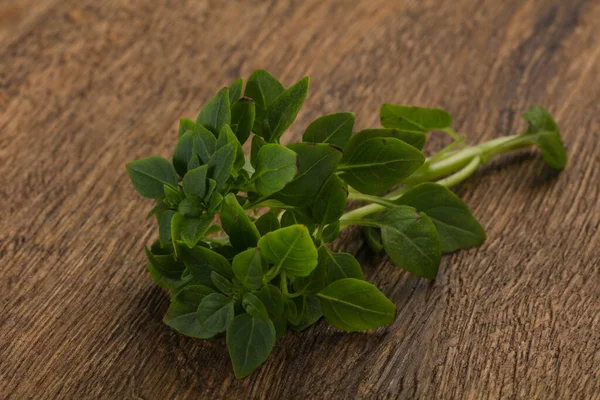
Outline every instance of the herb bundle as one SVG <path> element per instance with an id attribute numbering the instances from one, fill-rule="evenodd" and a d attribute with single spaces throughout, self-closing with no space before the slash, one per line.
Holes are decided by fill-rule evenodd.
<path id="1" fill-rule="evenodd" d="M 396 308 L 374 285 L 364 281 L 360 264 L 351 254 L 332 251 L 327 244 L 335 241 L 342 229 L 355 224 L 363 229 L 367 243 L 375 251 L 385 251 L 396 265 L 418 276 L 435 280 L 442 254 L 479 245 L 487 238 L 483 228 L 462 201 L 447 188 L 464 180 L 495 155 L 536 144 L 550 168 L 563 169 L 567 158 L 557 125 L 549 113 L 537 105 L 522 116 L 530 125 L 523 134 L 505 137 L 468 147 L 451 126 L 453 118 L 444 110 L 385 104 L 381 107 L 381 128 L 364 130 L 353 134 L 354 114 L 346 112 L 322 116 L 308 125 L 299 144 L 280 145 L 280 138 L 292 124 L 307 95 L 309 81 L 306 77 L 287 89 L 266 71 L 258 70 L 251 75 L 244 90 L 241 78 L 217 93 L 201 110 L 196 121 L 182 118 L 172 161 L 154 156 L 127 163 L 127 171 L 137 192 L 157 202 L 149 214 L 158 221 L 158 239 L 146 250 L 148 271 L 157 284 L 171 292 L 171 303 L 163 322 L 186 336 L 208 339 L 224 332 L 235 375 L 242 379 L 266 361 L 275 343 L 288 327 L 300 332 L 323 317 L 336 328 L 349 332 L 376 328 L 393 322 Z M 429 131 L 444 131 L 453 138 L 453 143 L 427 159 L 422 152 Z M 348 199 L 371 203 L 345 213 Z M 241 146 L 251 138 L 251 156 L 246 157 Z"/>

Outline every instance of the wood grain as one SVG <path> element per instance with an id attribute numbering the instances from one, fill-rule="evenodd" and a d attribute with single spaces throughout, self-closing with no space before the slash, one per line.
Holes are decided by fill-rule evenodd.
<path id="1" fill-rule="evenodd" d="M 0 302 L 0 399 L 58 398 L 62 399 L 283 398 L 600 399 L 600 56 L 600 2 L 589 0 L 467 1 L 304 0 L 284 1 L 0 0 Z M 146 154 L 170 155 L 179 117 L 193 116 L 214 91 L 256 68 L 265 68 L 289 84 L 305 75 L 311 75 L 311 91 L 304 108 L 285 140 L 297 138 L 311 119 L 331 111 L 355 111 L 358 127 L 376 126 L 379 105 L 385 102 L 444 107 L 455 116 L 455 125 L 473 143 L 524 129 L 519 116 L 532 103 L 544 104 L 557 118 L 570 154 L 570 165 L 559 175 L 548 170 L 535 150 L 497 159 L 457 189 L 487 229 L 489 239 L 482 247 L 444 257 L 439 278 L 432 283 L 396 269 L 384 256 L 369 254 L 358 231 L 350 231 L 335 246 L 354 253 L 365 263 L 366 275 L 399 306 L 396 323 L 372 333 L 343 334 L 321 323 L 302 333 L 289 333 L 278 343 L 266 365 L 246 380 L 234 380 L 223 341 L 205 342 L 180 336 L 161 323 L 169 298 L 146 276 L 143 246 L 155 236 L 154 227 L 143 219 L 151 205 L 133 192 L 123 164 Z M 429 149 L 441 148 L 445 139 L 433 136 Z"/>

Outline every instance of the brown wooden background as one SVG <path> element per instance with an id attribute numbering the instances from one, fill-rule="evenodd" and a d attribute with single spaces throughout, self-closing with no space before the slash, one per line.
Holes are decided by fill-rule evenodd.
<path id="1" fill-rule="evenodd" d="M 57 398 L 164 399 L 177 398 L 526 398 L 600 398 L 600 55 L 600 1 L 589 0 L 324 1 L 0 0 L 0 399 Z M 169 299 L 146 275 L 143 247 L 155 234 L 152 224 L 143 220 L 151 204 L 134 193 L 124 170 L 126 161 L 152 154 L 168 156 L 174 148 L 178 118 L 195 116 L 200 106 L 220 87 L 256 68 L 266 68 L 288 85 L 307 74 L 312 78 L 309 99 L 286 141 L 298 136 L 310 120 L 327 112 L 356 111 L 358 128 L 377 125 L 379 104 L 387 102 L 444 107 L 455 116 L 455 127 L 474 143 L 524 129 L 519 116 L 534 101 L 547 107 L 560 123 L 571 161 L 561 175 L 548 170 L 535 150 L 499 158 L 457 189 L 486 227 L 489 238 L 485 246 L 444 257 L 438 281 L 430 282 L 410 276 L 365 249 L 359 232 L 349 232 L 338 245 L 362 258 L 367 276 L 399 306 L 395 324 L 370 334 L 342 334 L 321 323 L 303 333 L 291 333 L 278 342 L 270 360 L 246 381 L 234 380 L 223 341 L 207 342 L 181 337 L 161 323 Z M 445 138 L 432 138 L 429 149 L 441 148 Z"/>

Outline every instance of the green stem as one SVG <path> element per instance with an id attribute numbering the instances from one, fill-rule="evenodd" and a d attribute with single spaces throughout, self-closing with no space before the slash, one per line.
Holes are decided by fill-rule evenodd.
<path id="1" fill-rule="evenodd" d="M 347 198 L 351 200 L 363 201 L 367 201 L 376 204 L 389 207 L 393 207 L 396 205 L 392 201 L 388 200 L 389 196 L 383 197 L 374 196 L 355 192 L 354 193 L 350 192 Z"/>
<path id="2" fill-rule="evenodd" d="M 450 174 L 467 165 L 474 157 L 480 156 L 484 164 L 491 156 L 505 152 L 513 149 L 514 142 L 518 141 L 519 137 L 515 136 L 509 136 L 492 140 L 478 145 L 465 148 L 448 154 L 440 159 L 433 162 L 426 161 L 421 168 L 414 173 L 403 182 L 408 185 L 412 185 L 437 179 Z"/>
<path id="3" fill-rule="evenodd" d="M 460 139 L 460 135 L 452 128 L 447 128 L 442 130 L 447 133 L 449 136 L 455 140 L 459 140 Z"/>
<path id="4" fill-rule="evenodd" d="M 393 205 L 393 200 L 397 199 L 411 187 L 420 183 L 434 181 L 446 187 L 451 187 L 463 181 L 473 174 L 480 165 L 484 165 L 491 157 L 523 147 L 531 145 L 531 143 L 519 136 L 515 135 L 496 139 L 474 146 L 451 152 L 440 158 L 433 157 L 432 161 L 427 160 L 420 169 L 404 180 L 403 185 L 382 198 L 354 192 L 350 192 L 348 199 L 368 201 L 373 203 L 348 212 L 341 217 L 340 222 L 342 227 L 356 224 L 357 220 L 369 215 L 383 211 Z"/>
<path id="5" fill-rule="evenodd" d="M 365 226 L 370 227 L 378 228 L 381 226 L 374 221 L 375 220 L 360 218 L 343 218 L 345 219 L 341 220 L 341 225 L 344 227 L 355 225 Z M 388 208 L 386 207 L 382 207 L 381 211 L 382 211 Z"/>
<path id="6" fill-rule="evenodd" d="M 265 284 L 269 282 L 275 278 L 279 273 L 281 269 L 282 265 L 282 262 L 279 262 L 276 266 L 270 269 L 263 277 L 263 281 Z M 286 271 L 282 271 L 281 274 L 284 275 Z"/>
<path id="7" fill-rule="evenodd" d="M 436 183 L 448 188 L 453 186 L 463 181 L 473 174 L 481 164 L 481 156 L 475 156 L 464 168 L 453 174 L 443 179 L 436 181 Z"/>
<path id="8" fill-rule="evenodd" d="M 322 231 L 321 226 L 320 226 L 316 228 L 312 235 L 313 235 L 314 239 L 318 241 L 320 241 L 322 238 Z"/>
<path id="9" fill-rule="evenodd" d="M 459 148 L 464 145 L 465 141 L 465 137 L 463 136 L 449 144 L 449 145 L 442 149 L 431 157 L 427 159 L 427 162 L 432 163 L 438 160 L 440 160 L 446 157 L 454 152 Z"/>
<path id="10" fill-rule="evenodd" d="M 286 272 L 285 270 L 281 272 L 280 277 L 280 285 L 281 291 L 283 295 L 287 296 L 288 294 L 287 277 Z"/>

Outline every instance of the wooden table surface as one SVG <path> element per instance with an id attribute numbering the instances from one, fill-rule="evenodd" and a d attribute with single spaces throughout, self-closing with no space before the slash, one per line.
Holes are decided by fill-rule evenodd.
<path id="1" fill-rule="evenodd" d="M 62 399 L 281 398 L 456 398 L 600 399 L 600 2 L 592 0 L 321 1 L 89 0 L 0 0 L 0 399 L 58 398 Z M 524 130 L 520 115 L 534 102 L 546 106 L 559 122 L 570 157 L 568 168 L 558 175 L 547 168 L 536 150 L 496 159 L 457 189 L 486 228 L 489 238 L 482 247 L 445 256 L 435 283 L 411 276 L 366 249 L 359 231 L 350 231 L 335 245 L 357 255 L 365 264 L 366 275 L 398 306 L 397 320 L 389 327 L 370 333 L 343 334 L 321 322 L 303 333 L 289 333 L 278 342 L 267 364 L 246 380 L 234 379 L 223 340 L 206 342 L 181 336 L 161 323 L 169 298 L 146 275 L 143 245 L 155 237 L 154 225 L 143 218 L 152 205 L 134 192 L 124 169 L 126 161 L 152 154 L 169 156 L 173 150 L 179 117 L 195 117 L 200 106 L 219 88 L 257 68 L 266 68 L 288 85 L 305 75 L 312 76 L 309 98 L 285 141 L 298 137 L 311 119 L 334 111 L 355 111 L 358 128 L 378 125 L 378 107 L 384 102 L 443 107 L 455 116 L 455 127 L 473 143 Z M 447 139 L 435 135 L 427 148 L 439 149 Z"/>

